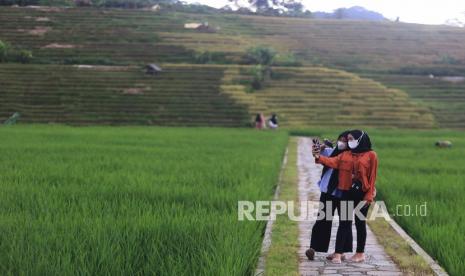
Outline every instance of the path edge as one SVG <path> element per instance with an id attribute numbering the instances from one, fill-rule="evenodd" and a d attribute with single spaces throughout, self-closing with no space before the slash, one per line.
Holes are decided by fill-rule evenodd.
<path id="1" fill-rule="evenodd" d="M 268 220 L 266 226 L 262 244 L 261 251 L 255 272 L 253 275 L 255 276 L 264 275 L 266 264 L 266 256 L 270 248 L 272 242 L 271 238 L 272 232 L 272 228 L 275 220 Z M 283 159 L 280 171 L 273 198 L 273 200 L 277 200 L 279 196 L 282 182 L 283 173 L 288 161 L 289 144 L 286 148 Z M 270 211 L 270 217 L 273 212 L 273 208 Z"/>
<path id="2" fill-rule="evenodd" d="M 415 252 L 423 258 L 437 276 L 448 276 L 450 275 L 431 257 L 418 243 L 416 243 L 414 239 L 410 237 L 400 225 L 390 216 L 389 215 L 389 220 L 386 221 L 390 224 L 390 225 L 397 233 L 397 234 L 401 236 Z"/>

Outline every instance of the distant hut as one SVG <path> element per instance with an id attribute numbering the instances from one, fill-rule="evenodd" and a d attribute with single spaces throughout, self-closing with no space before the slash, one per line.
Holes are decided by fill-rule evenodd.
<path id="1" fill-rule="evenodd" d="M 158 66 L 155 64 L 149 64 L 147 65 L 146 66 L 146 74 L 152 75 L 156 75 L 162 72 L 162 69 Z"/>
<path id="2" fill-rule="evenodd" d="M 201 25 L 202 27 L 202 23 L 197 23 L 193 22 L 195 23 L 186 23 L 184 26 L 185 29 L 198 29 Z"/>
<path id="3" fill-rule="evenodd" d="M 218 31 L 219 29 L 220 28 L 216 28 L 216 29 L 210 26 L 208 22 L 204 22 L 202 23 L 186 23 L 184 26 L 185 29 L 189 29 L 196 30 L 200 32 L 214 33 Z"/>
<path id="4" fill-rule="evenodd" d="M 215 33 L 219 30 L 219 28 L 215 28 L 211 26 L 210 26 L 208 22 L 205 22 L 195 29 L 200 32 Z"/>

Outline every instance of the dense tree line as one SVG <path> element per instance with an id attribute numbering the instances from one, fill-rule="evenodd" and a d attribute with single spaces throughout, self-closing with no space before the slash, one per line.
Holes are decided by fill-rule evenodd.
<path id="1" fill-rule="evenodd" d="M 177 0 L 0 0 L 0 5 L 15 5 L 24 6 L 33 5 L 56 6 L 86 6 L 103 7 L 126 8 L 142 8 L 151 7 L 155 5 L 159 5 L 163 8 L 167 8 L 190 12 L 204 12 L 208 13 L 217 12 L 231 13 L 248 14 L 256 14 L 274 16 L 311 16 L 310 11 L 305 10 L 304 6 L 299 0 L 249 0 L 246 4 L 237 0 L 228 0 L 231 4 L 219 10 L 204 5 L 196 4 L 186 4 L 185 2 Z"/>

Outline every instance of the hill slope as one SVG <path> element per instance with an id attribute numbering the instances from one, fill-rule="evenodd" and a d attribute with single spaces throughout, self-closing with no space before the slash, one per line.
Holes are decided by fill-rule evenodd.
<path id="1" fill-rule="evenodd" d="M 245 106 L 238 104 L 227 95 L 220 92 L 221 79 L 223 75 L 223 68 L 204 66 L 191 67 L 183 65 L 162 67 L 166 70 L 162 74 L 156 77 L 145 75 L 143 70 L 137 67 L 96 66 L 92 68 L 84 67 L 49 65 L 0 65 L 0 72 L 0 121 L 15 112 L 19 112 L 23 115 L 21 121 L 35 123 L 65 123 L 82 125 L 95 124 L 129 125 L 134 124 L 226 126 L 244 126 L 249 120 L 248 112 Z"/>
<path id="2" fill-rule="evenodd" d="M 169 125 L 218 126 L 247 126 L 255 112 L 278 112 L 283 125 L 295 127 L 314 125 L 355 125 L 378 126 L 419 127 L 425 128 L 434 126 L 434 119 L 426 108 L 411 103 L 407 95 L 399 90 L 388 89 L 380 84 L 342 71 L 319 68 L 274 68 L 275 78 L 263 89 L 250 94 L 240 81 L 251 77 L 247 74 L 251 66 L 190 65 L 163 64 L 164 72 L 158 76 L 147 76 L 139 67 L 109 66 L 10 65 L 0 65 L 0 85 L 2 89 L 0 96 L 0 120 L 6 119 L 12 112 L 21 112 L 23 122 L 86 124 L 146 124 Z"/>
<path id="3" fill-rule="evenodd" d="M 321 64 L 325 66 L 340 66 L 346 69 L 381 70 L 396 70 L 414 67 L 444 68 L 465 71 L 465 33 L 462 29 L 446 26 L 433 26 L 401 23 L 303 19 L 220 14 L 201 14 L 167 11 L 155 12 L 140 10 L 96 9 L 86 8 L 53 9 L 47 8 L 40 9 L 0 7 L 0 37 L 4 40 L 32 49 L 40 60 L 60 62 L 69 58 L 93 60 L 106 59 L 110 62 L 131 64 L 154 60 L 162 62 L 191 62 L 195 51 L 206 50 L 234 55 L 242 54 L 249 46 L 260 44 L 268 45 L 282 52 L 292 52 L 305 64 Z M 190 22 L 208 22 L 213 29 L 219 28 L 216 32 L 206 33 L 184 28 L 184 24 Z M 52 44 L 65 44 L 74 46 L 74 48 L 45 47 Z"/>
<path id="4" fill-rule="evenodd" d="M 166 101 L 170 96 L 192 102 L 186 109 L 186 117 L 181 116 L 179 110 L 165 107 L 163 114 L 152 110 L 159 102 L 148 105 L 149 111 L 138 113 L 122 104 L 118 112 L 129 117 L 109 115 L 98 109 L 74 109 L 73 118 L 84 117 L 80 122 L 73 121 L 65 116 L 50 121 L 77 123 L 108 123 L 113 122 L 167 124 L 207 125 L 244 126 L 256 111 L 278 112 L 286 123 L 306 126 L 325 118 L 338 121 L 342 113 L 355 123 L 390 126 L 412 126 L 429 127 L 435 125 L 465 129 L 465 121 L 456 117 L 463 101 L 462 90 L 439 84 L 430 90 L 430 98 L 419 96 L 417 87 L 434 85 L 424 82 L 424 78 L 413 77 L 408 80 L 411 85 L 398 85 L 407 74 L 465 74 L 465 33 L 461 29 L 444 26 L 431 26 L 399 23 L 301 19 L 219 14 L 201 14 L 166 11 L 157 12 L 138 10 L 75 8 L 22 8 L 0 7 L 0 39 L 10 43 L 17 47 L 32 50 L 35 57 L 34 62 L 46 64 L 98 64 L 128 66 L 134 71 L 122 73 L 118 68 L 88 75 L 90 79 L 82 95 L 93 91 L 136 88 L 142 73 L 138 66 L 149 62 L 186 64 L 199 63 L 199 54 L 212 53 L 220 57 L 212 62 L 231 64 L 211 70 L 212 66 L 197 65 L 188 69 L 180 79 L 172 78 L 177 72 L 161 77 L 182 82 L 159 87 L 164 91 Z M 231 88 L 238 83 L 227 83 L 228 74 L 237 70 L 235 64 L 242 63 L 245 51 L 250 47 L 261 44 L 271 46 L 282 55 L 293 54 L 304 67 L 300 69 L 275 69 L 293 72 L 285 79 L 273 79 L 267 84 L 267 88 L 252 95 L 245 93 L 242 88 Z M 87 81 L 85 75 L 78 73 L 73 81 L 71 74 L 76 68 L 23 65 L 25 69 L 8 75 L 8 86 L 0 92 L 23 93 L 27 84 L 19 84 L 27 79 L 42 78 L 37 72 L 44 70 L 52 72 L 69 70 L 68 75 L 48 80 L 55 83 L 55 91 L 66 91 L 58 86 L 61 77 L 77 91 L 80 86 L 75 84 Z M 328 71 L 335 76 L 325 76 L 331 80 L 321 94 L 306 93 L 319 83 L 319 77 L 314 68 L 324 66 L 363 75 L 365 79 L 352 75 L 349 79 L 356 80 L 357 85 L 341 76 L 347 74 L 341 71 Z M 360 115 L 343 113 L 357 100 L 361 103 L 368 96 L 373 97 L 373 106 L 364 106 Z M 1 119 L 25 107 L 23 101 L 2 103 Z M 339 103 L 322 112 L 312 103 L 320 103 L 319 95 L 332 95 L 331 102 Z M 185 23 L 207 21 L 211 27 L 209 33 L 184 28 Z M 205 98 L 196 98 L 190 93 L 198 87 L 210 96 L 215 95 L 217 102 L 204 104 Z M 40 112 L 25 113 L 25 118 L 37 117 L 33 121 L 49 121 L 50 118 Z M 456 95 L 454 113 L 449 113 L 452 89 Z M 383 106 L 386 99 L 396 99 L 393 103 Z M 2 65 L 2 71 L 8 71 L 12 65 Z M 385 87 L 392 87 L 404 90 L 393 92 Z M 112 89 L 112 80 L 121 78 L 121 83 L 115 82 Z M 38 96 L 25 93 L 24 99 Z M 197 85 L 202 78 L 206 78 L 205 84 Z M 229 85 L 229 89 L 221 89 L 220 85 Z M 278 90 L 283 99 L 276 100 Z M 240 97 L 234 93 L 234 89 L 239 89 Z M 97 83 L 95 79 L 101 77 L 104 81 Z M 241 78 L 247 78 L 248 74 L 243 72 Z M 11 82 L 16 83 L 16 88 L 12 88 Z M 166 116 L 166 120 L 154 120 Z M 374 78 L 378 83 L 367 78 Z"/>

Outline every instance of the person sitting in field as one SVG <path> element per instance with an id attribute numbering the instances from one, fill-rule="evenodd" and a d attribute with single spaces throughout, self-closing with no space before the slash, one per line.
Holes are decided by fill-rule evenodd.
<path id="1" fill-rule="evenodd" d="M 255 128 L 258 129 L 265 129 L 266 127 L 265 123 L 265 119 L 262 113 L 257 113 L 255 120 Z"/>
<path id="2" fill-rule="evenodd" d="M 272 129 L 277 129 L 278 127 L 278 119 L 276 114 L 272 114 L 271 118 L 268 121 L 268 126 Z"/>

